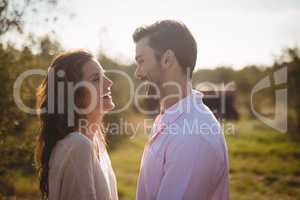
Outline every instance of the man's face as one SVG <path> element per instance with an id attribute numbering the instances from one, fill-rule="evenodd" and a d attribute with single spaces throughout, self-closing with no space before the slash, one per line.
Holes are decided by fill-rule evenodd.
<path id="1" fill-rule="evenodd" d="M 135 70 L 135 75 L 137 79 L 150 81 L 154 83 L 155 84 L 160 85 L 162 76 L 161 75 L 161 67 L 160 62 L 156 59 L 154 51 L 148 44 L 148 38 L 144 38 L 142 39 L 136 43 L 136 54 L 135 58 L 137 65 L 136 72 Z"/>

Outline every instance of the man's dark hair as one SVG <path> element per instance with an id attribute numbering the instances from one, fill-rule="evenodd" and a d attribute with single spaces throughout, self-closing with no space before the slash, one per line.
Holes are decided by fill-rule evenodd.
<path id="1" fill-rule="evenodd" d="M 133 39 L 135 43 L 146 37 L 150 39 L 149 40 L 148 45 L 154 49 L 157 59 L 160 60 L 160 56 L 167 50 L 169 49 L 173 51 L 176 57 L 184 72 L 186 73 L 189 68 L 189 75 L 191 79 L 192 73 L 194 69 L 197 57 L 197 46 L 196 42 L 194 38 L 189 30 L 183 23 L 172 20 L 162 20 L 164 21 L 159 21 L 155 23 L 148 26 L 143 26 L 136 29 L 133 35 Z"/>

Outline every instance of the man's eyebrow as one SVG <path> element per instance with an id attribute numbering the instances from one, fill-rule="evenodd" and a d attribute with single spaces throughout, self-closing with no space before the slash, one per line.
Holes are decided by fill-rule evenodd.
<path id="1" fill-rule="evenodd" d="M 137 60 L 143 55 L 137 55 L 135 58 L 135 60 Z"/>

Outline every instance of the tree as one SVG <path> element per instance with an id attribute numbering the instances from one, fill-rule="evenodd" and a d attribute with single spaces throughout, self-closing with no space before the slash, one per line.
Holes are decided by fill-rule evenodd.
<path id="1" fill-rule="evenodd" d="M 37 13 L 38 11 L 38 7 L 45 4 L 45 5 L 50 6 L 56 6 L 57 4 L 57 0 L 0 0 L 0 37 L 10 30 L 16 30 L 21 33 L 23 32 L 24 24 L 24 19 L 26 15 L 27 14 L 31 12 Z"/>
<path id="2" fill-rule="evenodd" d="M 0 42 L 0 83 L 1 81 L 0 100 L 0 158 L 0 200 L 2 195 L 8 196 L 15 194 L 15 171 L 18 170 L 22 173 L 29 174 L 34 174 L 33 159 L 34 143 L 38 129 L 38 121 L 35 115 L 26 114 L 17 107 L 13 95 L 13 86 L 18 76 L 23 72 L 30 69 L 42 69 L 46 70 L 50 62 L 54 55 L 61 51 L 61 46 L 56 42 L 47 37 L 43 37 L 38 40 L 36 45 L 39 49 L 38 53 L 33 53 L 30 46 L 26 46 L 22 49 L 18 49 L 13 46 L 7 45 L 4 47 Z M 24 104 L 32 108 L 35 108 L 35 94 L 37 86 L 40 84 L 43 77 L 28 77 L 22 84 L 20 95 Z"/>

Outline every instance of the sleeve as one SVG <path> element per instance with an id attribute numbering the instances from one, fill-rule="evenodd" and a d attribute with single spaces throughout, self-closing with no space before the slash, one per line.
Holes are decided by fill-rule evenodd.
<path id="1" fill-rule="evenodd" d="M 74 141 L 73 149 L 71 150 L 70 157 L 69 161 L 65 169 L 65 172 L 63 178 L 63 185 L 61 193 L 61 199 L 67 200 L 71 199 L 82 200 L 96 200 L 96 195 L 94 170 L 94 164 L 95 160 L 92 143 L 89 142 L 82 139 L 78 139 L 80 140 Z"/>
<path id="2" fill-rule="evenodd" d="M 193 136 L 183 136 L 175 143 L 170 145 L 166 153 L 166 160 L 164 169 L 165 173 L 162 179 L 157 198 L 157 200 L 166 200 L 164 199 L 180 200 L 184 199 L 195 200 L 209 199 L 211 194 L 211 190 L 216 172 L 216 155 L 213 148 L 207 142 Z"/>

